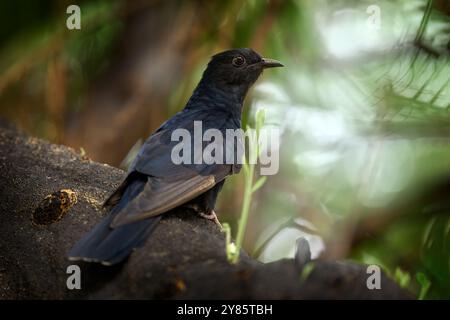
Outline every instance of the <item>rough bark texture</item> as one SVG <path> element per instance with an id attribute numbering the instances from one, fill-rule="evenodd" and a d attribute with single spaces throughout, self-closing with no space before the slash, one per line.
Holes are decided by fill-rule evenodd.
<path id="1" fill-rule="evenodd" d="M 133 253 L 127 262 L 117 267 L 105 267 L 97 265 L 78 263 L 82 272 L 82 290 L 68 290 L 66 286 L 68 262 L 65 255 L 71 246 L 103 216 L 100 205 L 107 195 L 121 182 L 125 173 L 119 169 L 90 161 L 67 147 L 54 145 L 38 139 L 29 137 L 4 124 L 0 128 L 0 298 L 4 299 L 153 298 L 242 298 L 269 299 L 326 298 L 349 299 L 409 298 L 393 281 L 383 275 L 381 281 L 381 290 L 368 290 L 366 286 L 367 275 L 366 266 L 348 262 L 334 261 L 314 261 L 307 274 L 302 265 L 292 260 L 283 260 L 263 265 L 244 254 L 239 265 L 230 265 L 225 258 L 225 238 L 215 224 L 180 209 L 166 215 L 143 247 Z"/>

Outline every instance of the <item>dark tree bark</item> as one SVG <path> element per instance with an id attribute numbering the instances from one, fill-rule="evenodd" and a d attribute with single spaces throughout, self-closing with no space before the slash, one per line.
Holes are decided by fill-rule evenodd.
<path id="1" fill-rule="evenodd" d="M 135 251 L 125 263 L 116 267 L 105 267 L 91 264 L 77 263 L 81 268 L 82 290 L 68 290 L 66 284 L 67 278 L 66 267 L 71 264 L 65 256 L 70 247 L 104 215 L 99 206 L 105 198 L 121 181 L 126 173 L 118 169 L 90 161 L 64 146 L 59 146 L 31 137 L 3 124 L 0 128 L 0 282 L 0 299 L 8 299 L 151 298 L 257 298 L 266 299 L 329 298 L 348 299 L 409 298 L 409 294 L 401 289 L 391 280 L 382 274 L 380 290 L 369 290 L 366 285 L 367 275 L 365 265 L 339 261 L 319 261 L 307 262 L 309 249 L 303 240 L 299 246 L 298 259 L 294 260 L 287 259 L 267 264 L 260 263 L 243 254 L 239 265 L 229 265 L 225 255 L 225 238 L 215 224 L 179 208 L 166 215 L 143 247 Z"/>

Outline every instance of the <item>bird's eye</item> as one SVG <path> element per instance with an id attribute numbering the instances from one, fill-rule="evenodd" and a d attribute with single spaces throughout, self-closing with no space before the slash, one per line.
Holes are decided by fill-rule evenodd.
<path id="1" fill-rule="evenodd" d="M 241 67 L 245 62 L 245 58 L 241 56 L 237 56 L 233 58 L 232 62 L 233 66 L 237 67 Z"/>

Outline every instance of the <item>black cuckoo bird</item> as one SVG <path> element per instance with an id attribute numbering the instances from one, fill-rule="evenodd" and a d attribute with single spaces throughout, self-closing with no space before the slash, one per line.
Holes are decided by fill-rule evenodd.
<path id="1" fill-rule="evenodd" d="M 279 67 L 283 66 L 280 62 L 262 57 L 252 49 L 245 48 L 225 51 L 213 56 L 196 88 L 183 110 L 178 113 L 161 125 L 146 141 L 141 148 L 129 170 L 126 178 L 105 202 L 104 207 L 110 210 L 109 214 L 73 246 L 68 255 L 70 260 L 81 260 L 101 263 L 105 265 L 113 265 L 125 260 L 134 249 L 143 245 L 158 223 L 162 215 L 179 206 L 187 206 L 203 217 L 218 222 L 214 209 L 217 197 L 227 177 L 239 171 L 240 165 L 231 163 L 217 163 L 207 164 L 203 162 L 185 163 L 174 163 L 172 156 L 173 149 L 180 141 L 172 141 L 172 134 L 177 128 L 194 135 L 194 122 L 201 122 L 202 130 L 216 129 L 223 133 L 228 129 L 240 129 L 244 98 L 251 87 L 266 68 Z"/>

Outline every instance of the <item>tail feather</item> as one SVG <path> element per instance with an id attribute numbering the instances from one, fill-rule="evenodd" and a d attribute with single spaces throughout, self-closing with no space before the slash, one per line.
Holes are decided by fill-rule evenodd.
<path id="1" fill-rule="evenodd" d="M 115 228 L 111 228 L 111 224 L 115 216 L 125 207 L 127 203 L 141 192 L 145 185 L 146 179 L 138 179 L 131 182 L 124 192 L 119 202 L 112 209 L 110 213 L 87 234 L 75 244 L 68 254 L 70 260 L 82 260 L 92 262 L 98 262 L 107 265 L 113 265 L 118 263 L 125 259 L 134 249 L 143 245 L 160 220 L 160 216 L 154 217 L 128 224 Z"/>

